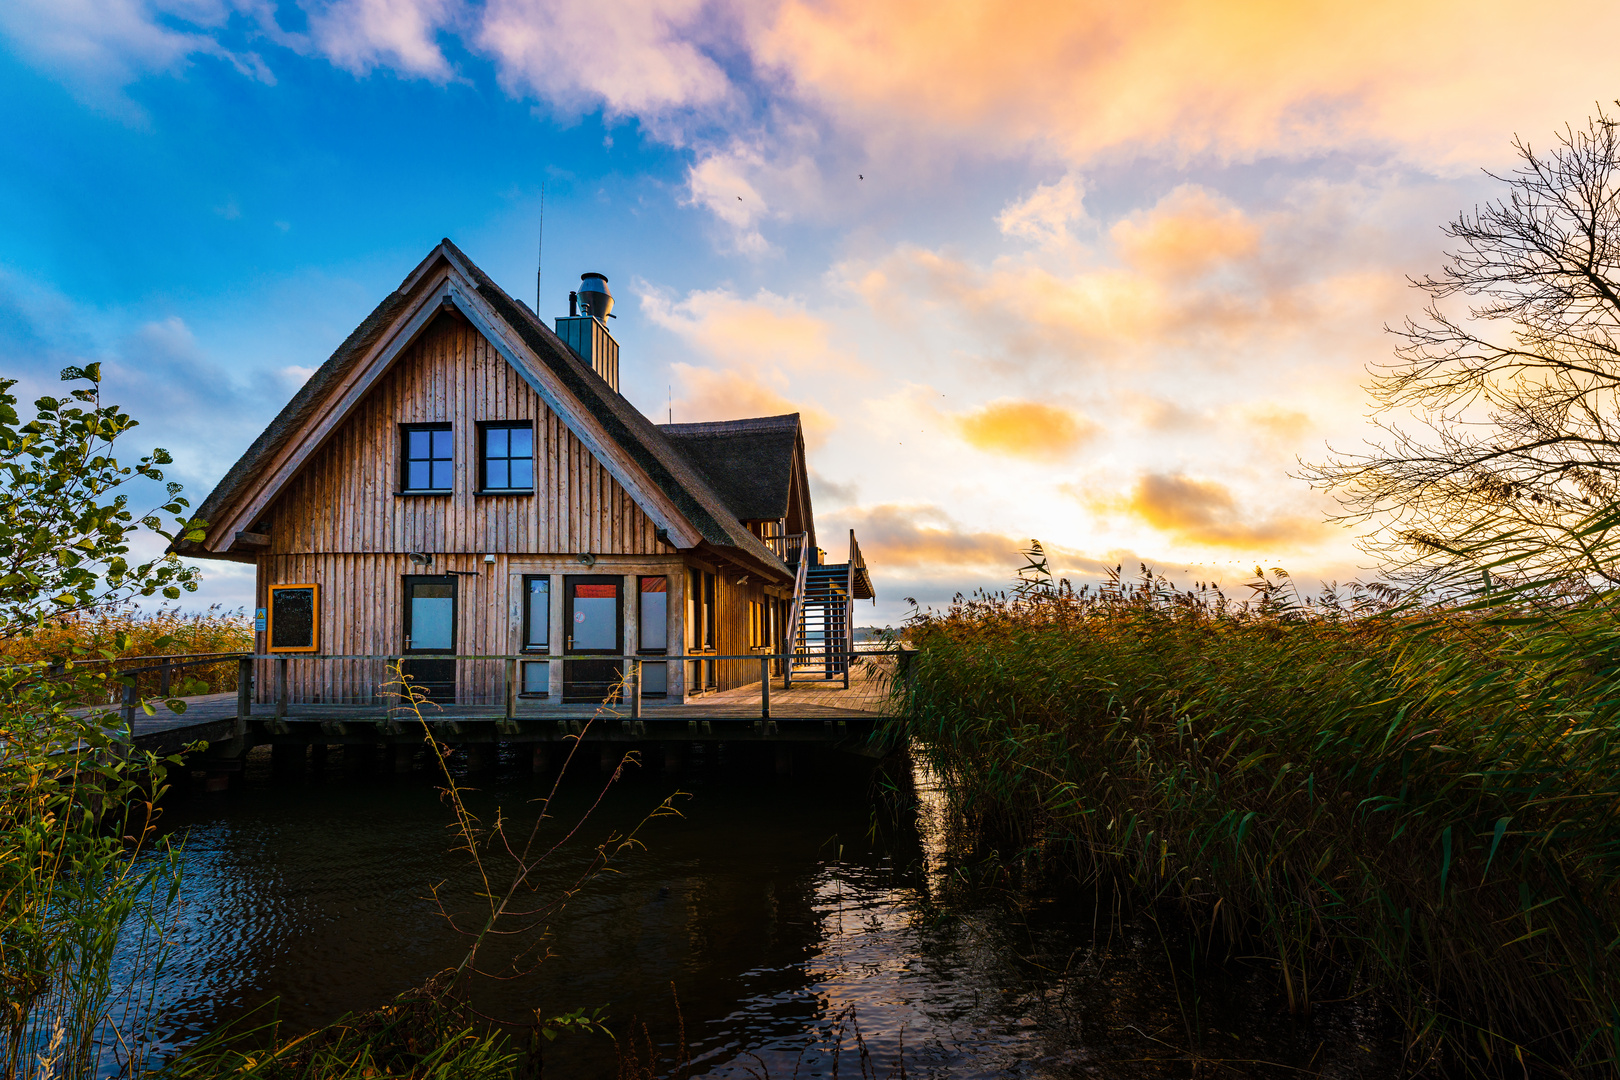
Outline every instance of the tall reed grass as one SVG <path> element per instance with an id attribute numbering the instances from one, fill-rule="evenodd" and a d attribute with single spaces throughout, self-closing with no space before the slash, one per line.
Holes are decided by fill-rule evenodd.
<path id="1" fill-rule="evenodd" d="M 1141 579 L 1078 592 L 1025 579 L 1015 594 L 959 598 L 948 610 L 917 614 L 903 632 L 917 652 L 895 692 L 912 746 L 939 772 L 956 803 L 1003 843 L 1065 861 L 1086 878 L 1144 903 L 1178 905 L 1214 951 L 1262 957 L 1275 968 L 1280 1003 L 1301 1013 L 1327 998 L 1373 991 L 1404 1021 L 1411 1067 L 1457 1074 L 1611 1076 L 1620 1066 L 1620 593 L 1472 576 L 1437 599 L 1397 601 L 1386 590 L 1300 600 L 1284 577 L 1260 574 L 1242 604 L 1207 586 L 1182 591 L 1143 568 Z"/>
<path id="2" fill-rule="evenodd" d="M 4 642 L 4 655 L 13 663 L 55 663 L 65 660 L 123 668 L 152 666 L 160 661 L 137 662 L 137 658 L 158 657 L 166 655 L 251 652 L 254 644 L 253 624 L 244 611 L 215 605 L 202 612 L 184 612 L 177 606 L 164 605 L 152 611 L 130 604 L 52 618 L 27 634 Z M 233 659 L 183 669 L 188 692 L 207 693 L 235 691 L 239 668 Z M 153 671 L 135 676 L 136 693 L 144 699 L 161 695 L 160 673 Z M 114 698 L 122 693 L 123 683 L 108 684 Z"/>

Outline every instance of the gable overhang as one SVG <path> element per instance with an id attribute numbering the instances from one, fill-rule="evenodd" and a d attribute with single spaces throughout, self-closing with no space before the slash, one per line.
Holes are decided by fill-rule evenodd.
<path id="1" fill-rule="evenodd" d="M 607 432 L 573 392 L 548 375 L 546 366 L 480 295 L 476 285 L 446 244 L 440 244 L 405 280 L 395 295 L 407 294 L 386 327 L 364 346 L 364 352 L 312 408 L 295 398 L 273 429 L 298 405 L 296 429 L 255 470 L 256 474 L 227 505 L 216 508 L 204 542 L 182 548 L 186 554 L 217 558 L 242 558 L 242 550 L 231 551 L 239 533 L 249 531 L 309 460 L 332 438 L 377 382 L 426 330 L 442 310 L 454 309 L 469 321 L 595 456 L 677 548 L 694 548 L 704 540 L 701 531 Z"/>

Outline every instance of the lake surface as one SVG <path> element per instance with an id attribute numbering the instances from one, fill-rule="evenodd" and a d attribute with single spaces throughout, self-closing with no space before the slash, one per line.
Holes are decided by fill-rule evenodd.
<path id="1" fill-rule="evenodd" d="M 1194 1058 L 1220 1062 L 1225 1075 L 1383 1077 L 1396 1071 L 1391 1033 L 1367 1006 L 1332 1006 L 1306 1021 L 1287 1018 L 1269 973 L 1259 965 L 1191 973 L 1184 942 L 1146 922 L 1112 928 L 1086 892 L 1052 883 L 1015 890 L 961 885 L 974 854 L 953 848 L 938 796 L 925 778 L 875 776 L 868 767 L 801 762 L 797 777 L 776 777 L 768 761 L 714 754 L 669 777 L 655 753 L 597 802 L 602 787 L 595 752 L 562 783 L 545 834 L 548 844 L 588 815 L 575 836 L 544 864 L 535 898 L 553 902 L 587 870 L 599 842 L 637 830 L 640 843 L 579 889 L 548 925 L 486 949 L 484 966 L 508 970 L 515 945 L 551 954 L 508 979 L 475 982 L 474 1004 L 507 1022 L 601 1006 L 621 1041 L 640 1028 L 668 1055 L 684 1030 L 696 1077 L 829 1076 L 840 1044 L 839 1075 L 862 1076 L 854 1045 L 856 1025 L 871 1055 L 870 1074 L 951 1077 L 1192 1076 Z M 382 1004 L 463 959 L 467 943 L 439 907 L 477 917 L 480 881 L 465 852 L 454 852 L 453 816 L 425 769 L 405 778 L 346 768 L 337 750 L 321 771 L 278 776 L 258 753 L 228 793 L 177 797 L 162 824 L 186 842 L 178 963 L 166 985 L 165 1036 L 180 1042 L 277 998 L 280 1017 L 295 1031 Z M 552 781 L 530 775 L 526 753 L 473 780 L 468 803 L 488 825 L 500 806 L 522 837 Z M 614 1044 L 604 1036 L 566 1035 L 546 1049 L 547 1076 L 614 1077 Z M 512 861 L 491 854 L 485 868 L 498 888 L 511 879 Z M 670 796 L 681 815 L 642 820 Z"/>

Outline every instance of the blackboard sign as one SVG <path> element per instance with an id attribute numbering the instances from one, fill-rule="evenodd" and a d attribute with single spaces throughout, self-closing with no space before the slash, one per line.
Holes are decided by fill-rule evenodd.
<path id="1" fill-rule="evenodd" d="M 270 586 L 269 652 L 313 652 L 317 650 L 318 602 L 318 587 L 312 584 Z"/>

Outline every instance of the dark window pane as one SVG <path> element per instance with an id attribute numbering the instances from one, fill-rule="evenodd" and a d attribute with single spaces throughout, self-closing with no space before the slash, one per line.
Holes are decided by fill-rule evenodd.
<path id="1" fill-rule="evenodd" d="M 512 458 L 510 465 L 511 487 L 523 489 L 532 488 L 534 482 L 532 477 L 533 467 L 532 458 Z"/>
<path id="2" fill-rule="evenodd" d="M 532 429 L 527 427 L 512 429 L 510 433 L 510 455 L 515 458 L 532 458 Z"/>
<path id="3" fill-rule="evenodd" d="M 408 446 L 408 457 L 413 459 L 420 458 L 425 458 L 429 457 L 430 433 L 422 430 L 412 430 L 407 432 Z"/>
<path id="4" fill-rule="evenodd" d="M 314 644 L 314 589 L 276 589 L 273 594 L 273 605 L 271 615 L 271 647 L 279 649 L 288 648 L 307 648 Z"/>
<path id="5" fill-rule="evenodd" d="M 435 459 L 432 464 L 432 481 L 429 486 L 434 489 L 450 489 L 452 485 L 452 471 L 450 462 Z"/>
<path id="6" fill-rule="evenodd" d="M 485 431 L 486 439 L 486 456 L 490 458 L 504 457 L 508 456 L 508 430 L 501 428 L 490 428 Z"/>
<path id="7" fill-rule="evenodd" d="M 528 626 L 526 644 L 531 647 L 545 647 L 549 642 L 549 581 L 543 577 L 529 579 L 527 622 Z"/>
<path id="8" fill-rule="evenodd" d="M 429 474 L 429 466 L 427 461 L 410 461 L 408 471 L 407 489 L 416 490 L 428 488 Z"/>
<path id="9" fill-rule="evenodd" d="M 432 456 L 436 459 L 442 458 L 447 459 L 452 457 L 452 432 L 447 430 L 435 430 L 431 432 L 432 438 Z"/>

